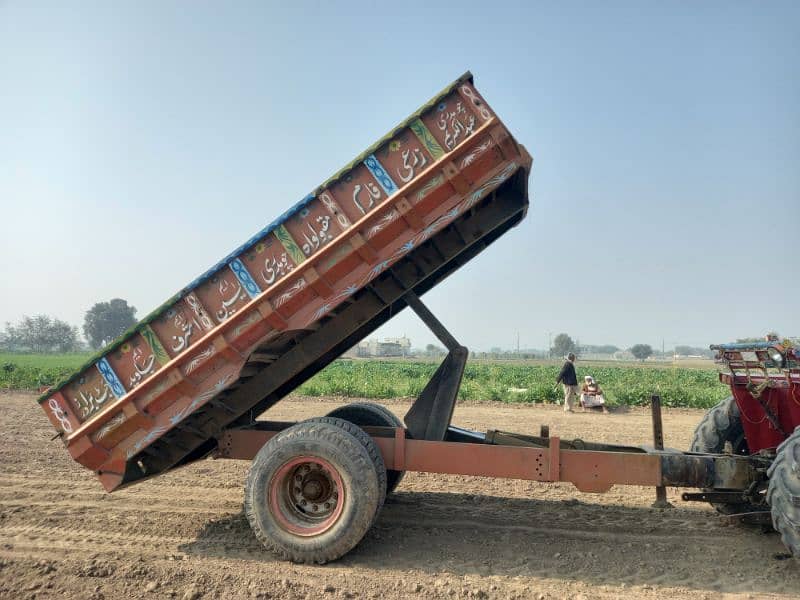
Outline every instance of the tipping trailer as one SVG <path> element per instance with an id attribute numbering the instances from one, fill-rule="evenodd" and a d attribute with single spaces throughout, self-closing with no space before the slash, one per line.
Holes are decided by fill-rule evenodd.
<path id="1" fill-rule="evenodd" d="M 705 495 L 722 492 L 732 506 L 765 484 L 770 456 L 705 448 L 689 453 L 662 449 L 659 404 L 653 404 L 655 447 L 620 446 L 560 439 L 543 426 L 538 435 L 471 431 L 450 424 L 468 352 L 420 300 L 420 296 L 474 257 L 523 219 L 528 209 L 528 179 L 533 161 L 477 91 L 467 72 L 334 176 L 183 289 L 38 400 L 73 459 L 93 471 L 109 492 L 209 456 L 253 460 L 245 485 L 245 512 L 257 537 L 271 550 L 292 561 L 321 563 L 338 558 L 356 545 L 377 517 L 384 500 L 409 470 L 547 481 L 570 481 L 581 491 L 602 492 L 617 484 L 655 486 L 662 505 L 665 486 L 700 487 Z M 411 307 L 448 349 L 448 354 L 402 421 L 384 407 L 368 403 L 349 404 L 325 416 L 296 424 L 266 420 L 270 407 L 405 307 Z"/>

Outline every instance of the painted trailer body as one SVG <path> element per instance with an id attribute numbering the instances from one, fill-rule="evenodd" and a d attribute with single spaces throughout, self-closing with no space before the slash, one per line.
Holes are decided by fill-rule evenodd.
<path id="1" fill-rule="evenodd" d="M 250 421 L 405 307 L 404 293 L 424 293 L 520 221 L 528 208 L 527 183 L 532 161 L 475 88 L 468 72 L 432 99 L 363 154 L 180 291 L 65 380 L 48 390 L 38 401 L 74 460 L 97 473 L 104 488 L 110 491 L 201 458 L 215 450 L 220 431 Z"/>

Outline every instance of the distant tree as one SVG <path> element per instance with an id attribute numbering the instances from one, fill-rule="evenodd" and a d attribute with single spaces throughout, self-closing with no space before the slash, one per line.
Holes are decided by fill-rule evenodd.
<path id="1" fill-rule="evenodd" d="M 697 347 L 686 345 L 676 345 L 673 351 L 673 355 L 680 356 L 697 356 L 710 358 L 714 356 L 714 352 L 707 347 Z"/>
<path id="2" fill-rule="evenodd" d="M 585 345 L 583 348 L 584 351 L 588 353 L 605 354 L 613 354 L 621 349 L 615 345 L 605 344 L 603 345 Z"/>
<path id="3" fill-rule="evenodd" d="M 561 333 L 554 337 L 552 351 L 556 356 L 564 356 L 571 352 L 576 353 L 576 345 L 572 338 L 567 333 Z"/>
<path id="4" fill-rule="evenodd" d="M 649 357 L 653 354 L 653 350 L 651 346 L 647 344 L 637 344 L 630 348 L 631 354 L 636 358 L 642 361 Z"/>
<path id="5" fill-rule="evenodd" d="M 426 355 L 430 357 L 435 357 L 443 355 L 445 352 L 442 348 L 433 344 L 426 344 Z"/>
<path id="6" fill-rule="evenodd" d="M 109 301 L 96 303 L 86 314 L 83 329 L 84 334 L 91 346 L 96 349 L 103 347 L 136 323 L 135 315 L 136 311 L 135 307 L 128 305 L 127 301 L 117 298 Z"/>
<path id="7" fill-rule="evenodd" d="M 61 320 L 44 315 L 36 315 L 32 317 L 24 316 L 16 326 L 6 322 L 6 329 L 2 337 L 2 348 L 11 351 L 28 351 L 36 353 L 61 352 L 77 351 L 79 345 L 77 328 Z"/>

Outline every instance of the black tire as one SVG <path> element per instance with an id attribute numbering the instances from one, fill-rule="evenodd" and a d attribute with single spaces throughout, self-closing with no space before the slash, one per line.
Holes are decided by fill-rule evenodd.
<path id="1" fill-rule="evenodd" d="M 244 511 L 257 538 L 269 549 L 281 557 L 295 562 L 321 564 L 339 558 L 358 544 L 371 525 L 379 503 L 380 490 L 377 473 L 369 453 L 358 439 L 340 427 L 329 423 L 305 422 L 290 427 L 271 439 L 258 453 L 253 461 L 245 484 Z"/>
<path id="2" fill-rule="evenodd" d="M 327 416 L 343 419 L 359 426 L 398 427 L 404 427 L 404 423 L 392 412 L 383 406 L 378 404 L 363 402 L 361 403 L 352 403 L 338 408 L 330 412 Z M 393 493 L 404 477 L 406 471 L 392 470 L 387 470 L 387 494 Z"/>
<path id="3" fill-rule="evenodd" d="M 708 411 L 695 429 L 693 438 L 690 448 L 690 452 L 720 454 L 724 452 L 726 442 L 730 442 L 734 454 L 741 455 L 750 455 L 745 436 L 739 409 L 733 396 L 729 396 Z M 751 504 L 711 503 L 717 511 L 723 514 L 732 514 L 755 511 L 764 508 Z"/>
<path id="4" fill-rule="evenodd" d="M 304 421 L 306 423 L 312 422 L 325 423 L 332 425 L 341 429 L 354 436 L 362 445 L 367 450 L 377 474 L 379 487 L 379 503 L 373 521 L 377 519 L 378 514 L 384 503 L 387 491 L 387 472 L 383 458 L 379 448 L 372 438 L 362 429 L 357 425 L 350 421 L 341 418 L 329 416 L 317 417 Z"/>
<path id="5" fill-rule="evenodd" d="M 778 447 L 776 458 L 768 470 L 769 481 L 766 501 L 770 504 L 773 528 L 780 533 L 782 541 L 789 551 L 796 557 L 800 557 L 800 508 L 795 500 L 800 497 L 800 426 Z"/>

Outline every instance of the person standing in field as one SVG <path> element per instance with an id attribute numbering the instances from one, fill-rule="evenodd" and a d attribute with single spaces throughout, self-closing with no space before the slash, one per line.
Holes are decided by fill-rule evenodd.
<path id="1" fill-rule="evenodd" d="M 577 377 L 574 364 L 576 358 L 575 354 L 570 352 L 560 372 L 556 381 L 557 386 L 559 382 L 563 385 L 564 395 L 564 412 L 574 412 L 573 407 L 573 402 L 578 394 Z"/>

